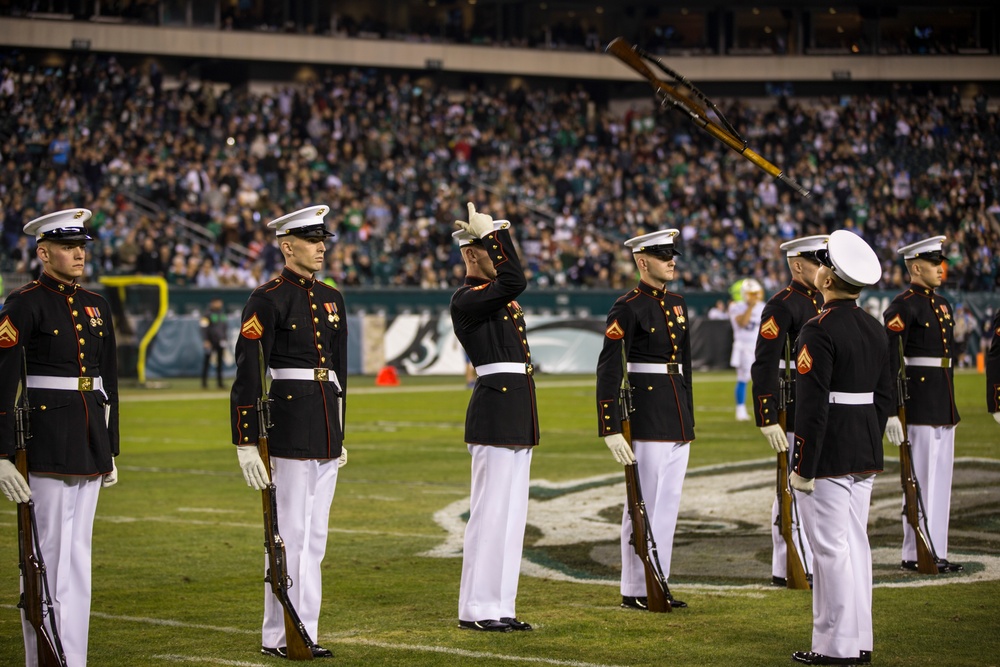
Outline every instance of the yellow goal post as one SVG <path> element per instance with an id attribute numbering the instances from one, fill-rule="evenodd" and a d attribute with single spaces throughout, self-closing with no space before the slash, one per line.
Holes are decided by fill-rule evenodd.
<path id="1" fill-rule="evenodd" d="M 145 370 L 147 349 L 151 342 L 158 332 L 167 314 L 168 308 L 168 284 L 162 276 L 136 275 L 123 275 L 121 276 L 103 276 L 99 278 L 99 282 L 108 287 L 117 289 L 120 303 L 124 304 L 126 300 L 126 288 L 134 286 L 155 286 L 158 291 L 158 303 L 157 312 L 150 326 L 143 336 L 138 346 L 137 372 L 139 385 L 144 387 L 146 383 Z"/>

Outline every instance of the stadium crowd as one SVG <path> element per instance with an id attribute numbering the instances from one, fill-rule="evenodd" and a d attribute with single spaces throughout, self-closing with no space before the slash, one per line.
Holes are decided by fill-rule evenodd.
<path id="1" fill-rule="evenodd" d="M 620 288 L 632 284 L 634 268 L 620 241 L 640 231 L 672 226 L 682 229 L 682 290 L 724 291 L 736 277 L 754 275 L 772 293 L 787 276 L 777 245 L 791 237 L 845 227 L 862 235 L 882 256 L 884 289 L 902 288 L 905 269 L 893 250 L 926 234 L 947 234 L 948 286 L 969 291 L 995 291 L 1000 285 L 1000 128 L 984 97 L 963 102 L 956 87 L 946 96 L 895 86 L 883 97 L 725 101 L 725 113 L 754 149 L 813 191 L 806 201 L 693 126 L 680 113 L 632 109 L 621 115 L 599 106 L 583 89 L 450 89 L 409 75 L 372 70 L 328 71 L 320 81 L 256 96 L 181 77 L 167 85 L 161 71 L 125 67 L 113 57 L 75 56 L 63 69 L 36 69 L 9 53 L 0 62 L 0 192 L 5 270 L 32 271 L 35 254 L 20 231 L 24 221 L 59 207 L 86 206 L 94 211 L 95 242 L 89 274 L 154 273 L 180 285 L 257 285 L 280 265 L 280 255 L 263 223 L 290 210 L 317 203 L 327 203 L 340 238 L 329 256 L 328 275 L 342 285 L 452 286 L 463 268 L 449 234 L 470 198 L 493 216 L 513 219 L 533 286 Z M 187 241 L 171 218 L 177 214 L 203 228 L 215 242 L 205 246 Z M 245 245 L 249 258 L 237 265 L 222 260 L 225 248 Z M 136 207 L 128 192 L 155 203 L 153 215 Z"/>

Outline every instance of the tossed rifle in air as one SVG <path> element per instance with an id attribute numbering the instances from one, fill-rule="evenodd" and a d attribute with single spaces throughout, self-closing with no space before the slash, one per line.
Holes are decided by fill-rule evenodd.
<path id="1" fill-rule="evenodd" d="M 930 539 L 926 524 L 926 517 L 920 489 L 913 466 L 911 444 L 909 440 L 905 405 L 908 395 L 905 364 L 902 338 L 899 338 L 899 371 L 896 379 L 897 385 L 897 414 L 902 426 L 903 440 L 899 447 L 900 471 L 901 483 L 904 496 L 904 512 L 907 522 L 913 530 L 915 537 L 917 557 L 917 571 L 922 574 L 938 574 L 936 551 Z M 923 514 L 923 528 L 919 520 Z"/>
<path id="2" fill-rule="evenodd" d="M 23 609 L 25 618 L 35 632 L 38 667 L 66 667 L 66 661 L 58 632 L 53 606 L 47 580 L 45 564 L 41 552 L 34 510 L 34 500 L 17 504 L 19 564 L 23 582 L 23 590 L 18 606 Z M 26 356 L 22 347 L 22 359 L 19 396 L 15 409 L 15 467 L 24 479 L 28 481 L 27 442 L 31 437 L 30 418 L 30 406 L 27 394 Z"/>
<path id="3" fill-rule="evenodd" d="M 276 486 L 270 478 L 271 470 L 268 449 L 268 430 L 272 425 L 270 421 L 270 400 L 267 392 L 265 375 L 266 371 L 263 348 L 259 343 L 259 369 L 261 381 L 261 397 L 257 400 L 258 432 L 257 448 L 268 476 L 268 485 L 262 492 L 265 545 L 268 567 L 265 582 L 270 584 L 273 593 L 283 608 L 288 660 L 312 660 L 315 645 L 289 598 L 288 590 L 294 584 L 288 574 L 284 543 L 279 533 L 276 493 Z"/>
<path id="4" fill-rule="evenodd" d="M 778 502 L 778 513 L 777 524 L 786 547 L 786 587 L 792 589 L 810 589 L 808 575 L 803 565 L 795 539 L 795 532 L 792 527 L 793 512 L 796 508 L 789 484 L 788 452 L 777 452 L 777 469 L 776 490 Z M 783 434 L 788 432 L 787 421 L 788 404 L 793 401 L 792 389 L 793 383 L 791 360 L 791 338 L 786 334 L 784 349 L 784 370 L 779 376 L 778 412 L 778 421 Z"/>
<path id="5" fill-rule="evenodd" d="M 808 190 L 785 174 L 782 170 L 749 148 L 748 144 L 734 127 L 729 123 L 716 105 L 687 79 L 662 63 L 659 59 L 636 46 L 631 46 L 620 36 L 609 42 L 606 50 L 647 79 L 654 88 L 662 108 L 673 107 L 685 113 L 697 126 L 776 179 L 784 183 L 806 199 L 811 195 Z M 646 62 L 651 62 L 672 80 L 677 85 L 671 85 L 658 77 Z M 706 106 L 717 116 L 718 122 L 709 117 Z M 682 86 L 687 92 L 682 92 L 677 86 Z"/>
<path id="6" fill-rule="evenodd" d="M 647 596 L 647 605 L 650 612 L 672 612 L 672 596 L 658 558 L 657 549 L 641 491 L 637 462 L 624 466 L 626 485 L 628 509 L 632 527 L 631 543 L 644 568 Z M 622 347 L 622 378 L 619 401 L 622 435 L 632 448 L 632 440 L 630 422 L 630 415 L 634 410 L 631 387 L 628 378 L 626 353 L 623 340 Z"/>

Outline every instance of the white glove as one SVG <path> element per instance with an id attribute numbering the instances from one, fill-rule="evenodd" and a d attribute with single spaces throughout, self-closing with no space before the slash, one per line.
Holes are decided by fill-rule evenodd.
<path id="1" fill-rule="evenodd" d="M 1000 423 L 1000 412 L 995 412 L 997 413 L 992 413 L 992 415 L 995 420 L 999 425 Z"/>
<path id="2" fill-rule="evenodd" d="M 786 433 L 780 424 L 773 424 L 768 426 L 760 427 L 760 430 L 769 444 L 775 452 L 780 453 L 787 452 L 788 446 Z"/>
<path id="3" fill-rule="evenodd" d="M 802 477 L 793 471 L 789 476 L 789 484 L 792 488 L 801 492 L 810 493 L 814 491 L 815 487 L 815 479 L 807 479 Z"/>
<path id="4" fill-rule="evenodd" d="M 476 212 L 474 203 L 468 202 L 469 218 L 469 222 L 457 220 L 454 223 L 471 235 L 477 238 L 483 238 L 494 231 L 492 216 Z"/>
<path id="5" fill-rule="evenodd" d="M 635 457 L 633 452 L 623 435 L 619 433 L 610 435 L 604 438 L 606 444 L 610 450 L 615 460 L 623 466 L 631 464 L 635 462 Z"/>
<path id="6" fill-rule="evenodd" d="M 348 456 L 348 451 L 346 447 L 342 447 L 342 453 L 338 460 L 338 469 L 343 467 L 347 464 Z"/>
<path id="7" fill-rule="evenodd" d="M 247 446 L 237 446 L 237 450 L 239 462 L 241 468 L 248 486 L 259 491 L 264 490 L 269 484 L 269 476 L 256 446 L 249 445 Z"/>
<path id="8" fill-rule="evenodd" d="M 101 483 L 102 488 L 107 488 L 115 485 L 118 481 L 118 473 L 114 458 L 112 460 L 112 471 L 103 475 Z"/>
<path id="9" fill-rule="evenodd" d="M 904 439 L 902 425 L 900 419 L 896 416 L 890 416 L 887 421 L 885 431 L 885 435 L 891 444 L 896 446 L 900 446 Z"/>
<path id="10" fill-rule="evenodd" d="M 27 482 L 17 469 L 15 465 L 5 458 L 0 458 L 0 489 L 8 500 L 17 503 L 25 503 L 29 501 L 31 496 L 31 491 Z"/>

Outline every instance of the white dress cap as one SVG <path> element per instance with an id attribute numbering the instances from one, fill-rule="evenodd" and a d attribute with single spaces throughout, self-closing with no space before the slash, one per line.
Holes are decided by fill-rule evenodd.
<path id="1" fill-rule="evenodd" d="M 781 244 L 779 248 L 786 252 L 786 257 L 791 257 L 803 255 L 825 249 L 829 239 L 829 235 L 814 235 L 794 239 Z"/>
<path id="2" fill-rule="evenodd" d="M 324 217 L 329 211 L 329 206 L 319 205 L 301 209 L 285 215 L 267 223 L 267 227 L 276 231 L 276 236 L 280 237 L 288 235 L 293 235 L 305 238 L 320 238 L 335 237 L 333 233 L 326 229 Z"/>
<path id="3" fill-rule="evenodd" d="M 881 265 L 875 252 L 866 242 L 853 232 L 846 230 L 837 230 L 830 235 L 827 248 L 830 262 L 836 275 L 852 285 L 859 286 L 867 286 L 876 284 L 881 277 Z"/>
<path id="4" fill-rule="evenodd" d="M 457 241 L 460 247 L 476 243 L 482 243 L 480 239 L 462 229 L 458 229 L 452 233 L 452 238 Z M 495 232 L 501 230 L 511 228 L 511 223 L 507 220 L 493 220 L 493 227 Z"/>
<path id="5" fill-rule="evenodd" d="M 928 238 L 902 247 L 897 250 L 897 253 L 903 255 L 904 259 L 924 258 L 925 254 L 927 259 L 941 261 L 942 242 L 948 237 L 941 235 Z"/>
<path id="6" fill-rule="evenodd" d="M 82 241 L 92 240 L 83 224 L 92 217 L 92 211 L 82 208 L 76 208 L 46 214 L 25 224 L 23 228 L 24 234 L 35 235 L 37 240 L 45 240 Z"/>
<path id="7" fill-rule="evenodd" d="M 632 250 L 633 254 L 645 252 L 656 252 L 669 249 L 674 251 L 674 254 L 680 254 L 674 247 L 673 239 L 680 234 L 678 229 L 667 229 L 646 234 L 629 239 L 623 244 Z"/>

